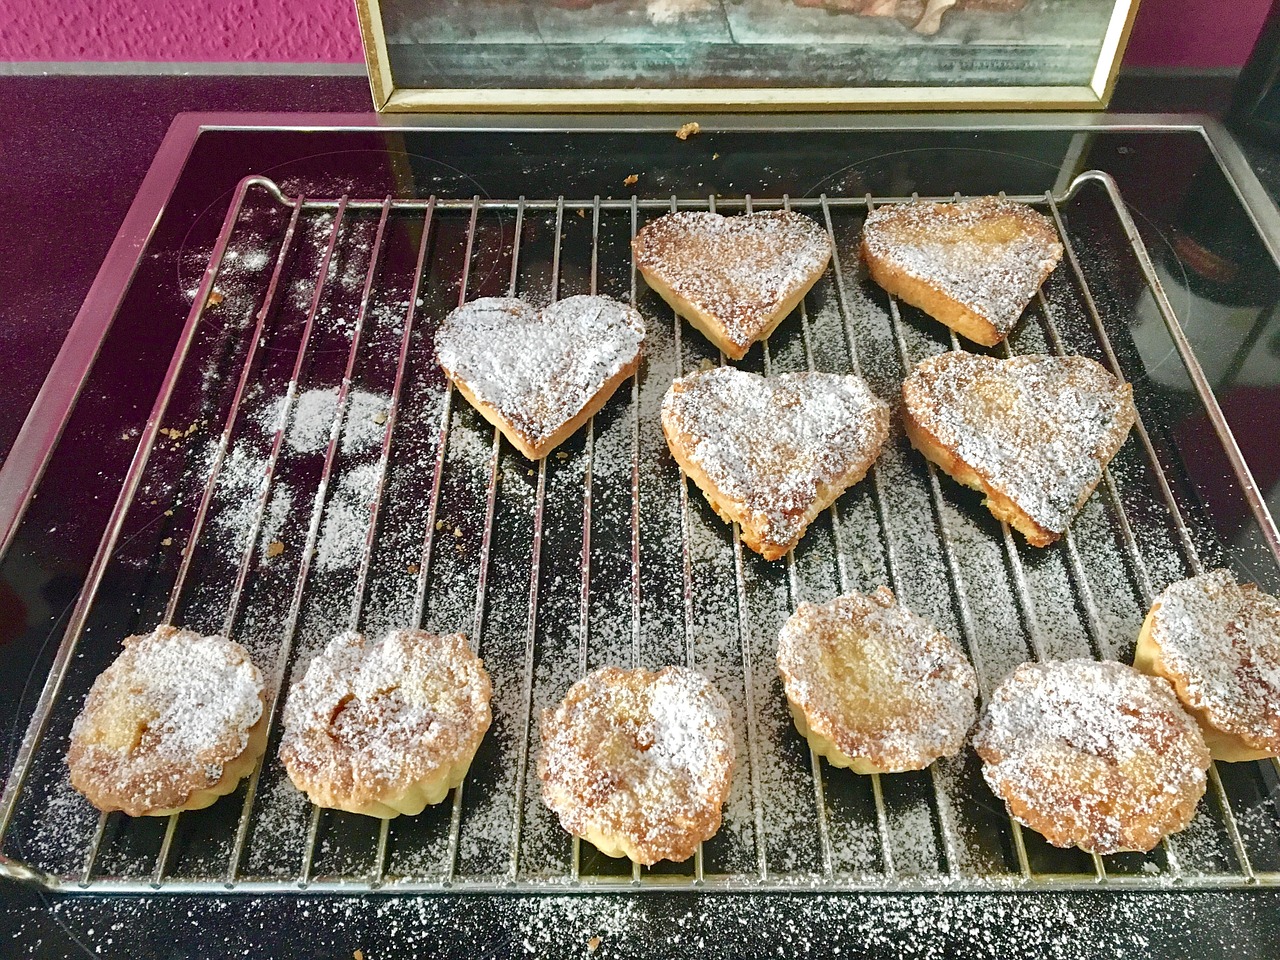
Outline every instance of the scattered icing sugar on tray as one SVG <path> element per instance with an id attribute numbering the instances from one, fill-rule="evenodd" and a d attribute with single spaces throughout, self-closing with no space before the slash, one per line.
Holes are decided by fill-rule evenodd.
<path id="1" fill-rule="evenodd" d="M 367 617 L 383 630 L 412 618 L 421 580 L 429 629 L 471 632 L 479 605 L 486 628 L 476 642 L 481 657 L 496 658 L 505 678 L 492 730 L 462 797 L 454 889 L 506 882 L 517 797 L 516 767 L 527 744 L 534 763 L 539 710 L 556 702 L 579 676 L 577 639 L 584 490 L 592 484 L 586 661 L 655 667 L 684 657 L 727 694 L 738 762 L 722 829 L 703 849 L 707 876 L 732 875 L 748 888 L 759 874 L 761 844 L 769 879 L 804 891 L 823 883 L 817 808 L 807 751 L 789 721 L 771 660 L 778 627 L 799 599 L 825 600 L 842 576 L 864 591 L 902 578 L 901 597 L 960 641 L 962 613 L 972 614 L 985 692 L 1029 654 L 1028 629 L 998 529 L 969 493 L 944 484 L 941 509 L 955 555 L 954 572 L 942 550 L 926 470 L 897 432 L 885 450 L 882 493 L 857 488 L 837 502 L 837 518 L 819 517 L 796 556 L 795 572 L 735 553 L 732 528 L 718 520 L 692 487 L 682 516 L 678 471 L 667 461 L 657 416 L 669 377 L 697 367 L 687 325 L 680 370 L 669 311 L 641 283 L 637 301 L 652 330 L 636 391 L 625 385 L 596 418 L 590 457 L 584 436 L 548 459 L 542 576 L 538 582 L 530 740 L 522 741 L 526 691 L 522 687 L 536 476 L 502 443 L 485 599 L 477 597 L 493 430 L 453 399 L 433 556 L 424 574 L 422 549 L 445 387 L 435 370 L 431 327 L 457 303 L 457 289 L 423 293 L 404 406 L 398 415 L 381 530 L 371 566 Z M 1021 943 L 1064 957 L 1080 933 L 1136 950 L 1149 945 L 1146 932 L 1124 938 L 1096 915 L 1032 904 L 1031 898 L 949 897 L 928 919 L 897 898 L 753 895 L 737 913 L 730 894 L 656 917 L 658 898 L 534 898 L 467 901 L 513 937 L 511 953 L 564 954 L 600 935 L 599 955 L 640 955 L 656 946 L 690 952 L 712 942 L 690 932 L 697 914 L 767 935 L 798 953 L 819 944 L 814 925 L 839 924 L 842 938 L 902 957 L 927 957 L 938 921 L 964 929 L 959 942 L 997 955 L 996 922 L 1013 923 Z M 963 890 L 972 871 L 994 886 L 1018 887 L 1017 864 L 1004 859 L 1009 827 L 995 799 L 960 769 L 934 769 L 914 781 L 884 777 L 885 829 L 901 878 L 927 889 Z M 312 655 L 346 628 L 367 526 L 370 489 L 391 383 L 357 372 L 289 670 L 300 677 Z M 875 392 L 891 397 L 901 381 L 890 318 L 876 289 L 859 281 L 854 247 L 857 216 L 835 209 L 848 302 L 837 297 L 830 270 L 810 295 L 808 321 L 822 336 L 811 345 L 820 370 L 843 373 L 851 368 L 842 338 L 852 336 Z M 821 764 L 834 885 L 890 887 L 881 828 L 869 783 Z M 1116 542 L 1114 507 L 1098 495 L 1074 524 L 1086 574 L 1116 652 L 1142 621 L 1129 558 Z M 295 876 L 305 848 L 310 809 L 268 758 L 242 874 L 287 881 Z M 218 487 L 208 543 L 235 558 L 248 531 L 228 519 L 256 495 L 283 388 L 254 397 L 253 441 L 224 470 L 247 480 Z M 1112 470 L 1139 534 L 1138 549 L 1158 586 L 1185 575 L 1185 564 L 1167 533 L 1142 451 L 1130 443 Z M 569 839 L 541 808 L 534 780 L 525 780 L 519 882 L 523 889 L 563 890 L 570 862 Z M 288 549 L 256 572 L 266 586 L 250 599 L 240 626 L 256 659 L 274 665 L 301 550 Z M 447 899 L 316 900 L 307 908 L 336 925 L 338 947 L 366 909 L 398 931 L 452 929 Z M 451 869 L 448 810 L 391 839 L 387 877 L 439 881 Z M 77 870 L 95 821 L 76 796 L 50 788 L 32 852 Z M 336 378 L 303 382 L 284 456 L 319 458 L 330 436 Z M 316 491 L 315 478 L 276 477 L 262 542 L 281 538 L 300 548 Z M 1175 837 L 1185 877 L 1237 870 L 1219 815 L 1205 803 L 1191 843 Z M 327 875 L 364 879 L 372 868 L 372 848 L 326 814 L 317 867 Z M 1075 622 L 1088 620 L 1075 568 L 1029 573 L 1039 610 L 1070 609 Z M 145 838 L 124 828 L 106 862 L 126 876 L 150 877 Z M 1272 806 L 1238 808 L 1248 852 L 1268 849 L 1277 828 Z M 802 365 L 797 312 L 778 329 L 774 358 Z M 626 883 L 630 868 L 586 853 L 584 877 Z M 950 877 L 938 811 L 956 825 L 958 878 Z M 1121 893 L 1108 890 L 1106 922 L 1145 920 L 1145 909 L 1118 910 Z M 626 239 L 630 211 L 602 211 L 602 232 Z M 602 289 L 625 298 L 626 270 L 618 267 L 609 286 L 602 242 Z M 692 621 L 683 609 L 684 529 L 688 529 Z M 307 307 L 310 287 L 288 284 L 280 292 Z M 37 780 L 66 784 L 56 757 Z M 632 533 L 640 543 L 639 587 L 633 592 Z M 909 328 L 905 338 L 916 353 L 934 343 Z M 147 477 L 151 497 L 169 489 L 169 478 Z M 1173 882 L 1164 866 L 1149 862 L 1156 885 Z M 223 915 L 215 940 L 240 936 Z M 1055 300 L 1063 324 L 1088 325 Z M 496 256 L 472 278 L 509 267 Z M 889 915 L 886 927 L 867 921 L 880 904 Z M 761 370 L 758 346 L 740 366 Z M 317 322 L 339 326 L 351 320 L 325 314 Z M 242 897 L 249 915 L 268 902 Z M 970 606 L 959 611 L 953 575 Z M 1057 645 L 1067 650 L 1077 638 L 1066 630 Z M 690 879 L 691 864 L 670 872 Z M 496 255 L 492 230 L 483 249 Z M 195 611 L 218 620 L 222 609 Z"/>

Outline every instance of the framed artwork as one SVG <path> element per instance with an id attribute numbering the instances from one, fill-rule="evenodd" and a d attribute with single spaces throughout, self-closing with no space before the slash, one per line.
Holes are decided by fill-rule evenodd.
<path id="1" fill-rule="evenodd" d="M 1139 0 L 356 0 L 375 106 L 379 111 L 676 111 L 694 109 L 766 110 L 1103 108 L 1107 104 Z"/>

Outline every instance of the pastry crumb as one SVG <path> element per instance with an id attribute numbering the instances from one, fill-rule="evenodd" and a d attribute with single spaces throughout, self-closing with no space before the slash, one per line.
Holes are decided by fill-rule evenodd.
<path id="1" fill-rule="evenodd" d="M 212 290 L 206 301 L 206 306 L 211 307 L 216 306 L 223 302 L 224 298 L 223 294 L 217 290 Z"/>
<path id="2" fill-rule="evenodd" d="M 717 152 L 713 152 L 711 159 L 715 160 L 720 158 L 720 154 Z"/>
<path id="3" fill-rule="evenodd" d="M 460 538 L 462 535 L 462 531 L 460 527 L 455 526 L 453 533 L 454 538 Z"/>
<path id="4" fill-rule="evenodd" d="M 568 459 L 569 455 L 566 451 L 558 451 L 556 454 L 556 458 L 562 461 Z"/>
<path id="5" fill-rule="evenodd" d="M 633 173 L 626 177 L 623 182 L 625 186 L 631 186 L 638 183 L 639 175 Z"/>
<path id="6" fill-rule="evenodd" d="M 601 939 L 598 935 L 590 938 L 587 943 L 588 952 L 595 952 L 599 947 L 601 943 Z"/>
<path id="7" fill-rule="evenodd" d="M 267 558 L 273 558 L 280 555 L 284 552 L 284 544 L 280 541 L 276 540 L 271 542 L 267 547 L 265 552 Z"/>
<path id="8" fill-rule="evenodd" d="M 435 530 L 439 531 L 443 528 L 444 524 L 443 520 L 438 519 L 434 525 Z"/>
<path id="9" fill-rule="evenodd" d="M 161 545 L 167 547 L 171 546 L 173 543 L 173 537 L 166 537 L 161 541 Z"/>
<path id="10" fill-rule="evenodd" d="M 409 574 L 414 575 L 418 575 L 420 568 L 417 563 L 409 563 L 407 566 L 407 570 Z"/>
<path id="11" fill-rule="evenodd" d="M 683 141 L 688 139 L 690 136 L 698 134 L 701 128 L 698 122 L 688 122 L 679 127 L 675 134 L 677 138 Z"/>
<path id="12" fill-rule="evenodd" d="M 372 420 L 375 424 L 382 425 L 386 423 L 388 418 L 388 412 L 385 410 L 379 410 L 372 415 Z"/>
<path id="13" fill-rule="evenodd" d="M 578 208 L 576 213 L 579 218 L 585 218 L 585 208 Z"/>
<path id="14" fill-rule="evenodd" d="M 365 955 L 361 949 L 355 949 L 353 952 L 353 960 L 365 960 Z"/>

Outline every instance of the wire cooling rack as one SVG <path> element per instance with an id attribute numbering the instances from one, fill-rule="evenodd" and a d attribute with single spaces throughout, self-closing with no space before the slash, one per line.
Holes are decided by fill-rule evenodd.
<path id="1" fill-rule="evenodd" d="M 857 257 L 857 235 L 868 208 L 914 198 L 418 199 L 289 196 L 260 176 L 242 181 L 192 299 L 194 305 L 0 802 L 0 873 L 56 889 L 120 892 L 279 891 L 858 890 L 1224 887 L 1280 883 L 1280 823 L 1275 762 L 1217 765 L 1193 825 L 1146 855 L 1095 856 L 1053 848 L 1011 820 L 985 786 L 971 750 L 919 773 L 862 777 L 823 765 L 792 728 L 772 660 L 778 627 L 797 603 L 884 584 L 966 646 L 986 697 L 1008 669 L 1029 658 L 1128 657 L 1151 598 L 1170 581 L 1238 559 L 1214 531 L 1170 442 L 1171 424 L 1191 410 L 1216 428 L 1255 534 L 1280 556 L 1275 533 L 1114 183 L 1102 172 L 1085 173 L 1064 194 L 1013 198 L 1038 206 L 1056 223 L 1067 255 L 1000 354 L 1082 353 L 1134 383 L 1141 419 L 1068 534 L 1049 550 L 1029 548 L 895 434 L 866 480 L 837 500 L 786 559 L 770 564 L 742 547 L 738 530 L 718 519 L 667 453 L 656 411 L 673 377 L 724 360 L 637 279 L 629 242 L 643 223 L 672 209 L 794 209 L 814 218 L 834 239 L 834 262 L 798 309 L 740 365 L 765 375 L 811 369 L 860 373 L 889 400 L 915 361 L 958 345 L 943 329 L 865 281 Z M 381 821 L 318 809 L 290 787 L 276 759 L 282 690 L 336 631 L 377 631 L 407 623 L 466 632 L 493 674 L 495 722 L 464 786 L 420 817 Z M 602 664 L 688 664 L 712 677 L 731 701 L 740 762 L 722 830 L 688 862 L 641 869 L 566 836 L 540 802 L 534 769 L 538 715 L 584 673 Z M 248 647 L 269 678 L 271 742 L 261 769 L 209 810 L 152 820 L 99 814 L 70 788 L 62 758 L 70 724 L 93 677 L 117 654 L 119 638 L 164 621 L 231 636 Z M 523 459 L 452 390 L 434 362 L 433 328 L 450 308 L 477 296 L 514 293 L 542 302 L 589 291 L 633 302 L 650 325 L 644 369 L 577 435 L 537 465 Z M 1183 365 L 1195 392 L 1174 394 L 1146 378 L 1114 288 L 1143 284 L 1165 318 L 1168 355 Z M 1087 194 L 1089 229 L 1070 229 Z"/>

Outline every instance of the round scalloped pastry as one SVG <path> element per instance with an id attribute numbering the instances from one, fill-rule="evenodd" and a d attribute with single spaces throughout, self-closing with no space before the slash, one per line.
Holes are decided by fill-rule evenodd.
<path id="1" fill-rule="evenodd" d="M 1256 760 L 1280 755 L 1280 601 L 1251 584 L 1239 585 L 1228 570 L 1220 569 L 1169 585 L 1153 604 L 1140 633 L 1134 664 L 1139 670 L 1169 680 L 1183 704 L 1198 721 L 1214 759 L 1229 762 Z"/>
<path id="2" fill-rule="evenodd" d="M 572 686 L 557 709 L 543 711 L 541 729 L 542 746 L 537 765 L 544 801 L 568 832 L 589 841 L 603 853 L 648 865 L 663 859 L 683 861 L 720 828 L 722 804 L 727 800 L 735 758 L 734 739 L 727 703 L 717 689 L 699 673 L 681 667 L 666 667 L 659 671 L 603 667 Z"/>
<path id="3" fill-rule="evenodd" d="M 166 816 L 181 811 L 203 809 L 234 790 L 242 778 L 250 774 L 265 750 L 267 718 L 262 676 L 242 646 L 219 636 L 201 636 L 193 631 L 162 625 L 149 634 L 126 637 L 122 653 L 95 680 L 71 731 L 67 757 L 72 785 L 102 811 L 122 811 L 131 816 Z"/>
<path id="4" fill-rule="evenodd" d="M 462 781 L 491 722 L 491 683 L 480 659 L 471 651 L 463 634 L 437 635 L 418 630 L 396 629 L 374 642 L 353 631 L 339 635 L 311 662 L 303 678 L 292 686 L 286 706 L 280 756 L 293 783 L 319 806 L 386 819 L 420 813 L 427 805 L 438 803 Z"/>
<path id="5" fill-rule="evenodd" d="M 977 677 L 964 652 L 926 620 L 899 604 L 886 586 L 869 595 L 851 593 L 821 605 L 803 603 L 785 623 L 779 637 L 777 663 L 795 725 L 817 753 L 836 766 L 847 767 L 860 774 L 889 773 L 923 769 L 936 759 L 958 754 L 976 717 Z"/>
<path id="6" fill-rule="evenodd" d="M 1167 682 L 1112 661 L 1071 660 L 1022 664 L 996 688 L 978 726 L 973 745 L 984 762 L 983 776 L 1018 821 L 1042 834 L 1052 844 L 1104 855 L 1128 851 L 1144 852 L 1189 824 L 1205 791 L 1210 755 L 1197 724 L 1183 709 Z"/>

